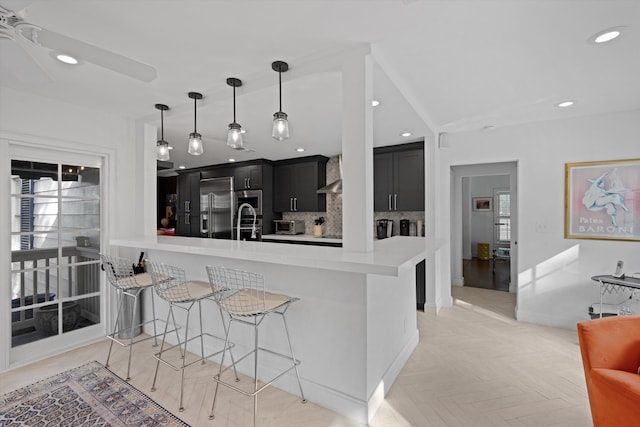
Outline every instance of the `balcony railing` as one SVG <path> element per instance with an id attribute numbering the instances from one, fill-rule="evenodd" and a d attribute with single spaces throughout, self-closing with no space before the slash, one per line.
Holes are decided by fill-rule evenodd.
<path id="1" fill-rule="evenodd" d="M 99 253 L 98 248 L 69 246 L 62 248 L 61 258 L 58 257 L 58 249 L 54 248 L 12 251 L 12 289 L 18 289 L 17 294 L 12 300 L 12 331 L 28 330 L 34 326 L 34 318 L 33 309 L 56 303 L 52 301 L 98 292 L 100 288 Z M 91 297 L 77 301 L 81 308 L 81 316 L 93 323 L 100 323 L 100 303 L 99 298 Z M 20 309 L 28 306 L 30 309 Z"/>

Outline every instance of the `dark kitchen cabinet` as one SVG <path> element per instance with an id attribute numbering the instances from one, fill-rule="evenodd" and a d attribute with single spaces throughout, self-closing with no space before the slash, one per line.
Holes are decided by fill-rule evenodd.
<path id="1" fill-rule="evenodd" d="M 326 165 L 328 158 L 321 156 L 313 156 L 297 159 L 292 159 L 276 162 L 274 169 L 274 212 L 317 212 L 326 210 L 326 195 L 317 193 L 318 189 L 325 185 L 326 179 Z"/>
<path id="2" fill-rule="evenodd" d="M 199 222 L 200 210 L 200 171 L 195 172 L 179 173 L 177 180 L 177 227 L 176 234 L 181 236 L 200 237 L 200 226 Z"/>
<path id="3" fill-rule="evenodd" d="M 427 261 L 423 260 L 416 265 L 416 295 L 417 309 L 424 312 L 426 300 L 426 262 Z"/>
<path id="4" fill-rule="evenodd" d="M 378 212 L 399 211 L 424 211 L 424 152 L 423 143 L 413 143 L 396 146 L 378 148 L 374 150 L 374 211 Z"/>
<path id="5" fill-rule="evenodd" d="M 201 171 L 201 179 L 207 179 L 216 178 L 229 177 L 234 175 L 234 171 L 232 167 L 228 167 L 224 165 L 220 166 L 215 166 L 206 168 Z"/>
<path id="6" fill-rule="evenodd" d="M 257 189 L 263 189 L 263 181 L 262 177 L 263 173 L 263 165 L 258 164 L 258 165 L 239 166 L 233 169 L 234 183 L 234 190 Z"/>

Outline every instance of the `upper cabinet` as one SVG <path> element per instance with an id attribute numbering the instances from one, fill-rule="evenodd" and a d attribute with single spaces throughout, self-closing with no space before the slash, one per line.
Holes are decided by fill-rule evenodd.
<path id="1" fill-rule="evenodd" d="M 326 179 L 326 164 L 329 159 L 323 156 L 310 156 L 304 158 L 292 159 L 276 162 L 274 168 L 274 212 L 317 212 L 326 210 L 326 195 L 317 193 L 318 189 L 325 185 Z"/>
<path id="2" fill-rule="evenodd" d="M 399 211 L 424 211 L 424 144 L 421 142 L 394 146 L 374 148 L 374 211 L 378 212 Z"/>
<path id="3" fill-rule="evenodd" d="M 265 187 L 271 187 L 270 183 L 272 179 L 273 169 L 271 161 L 263 159 L 249 161 L 236 164 L 230 163 L 201 168 L 202 179 L 221 177 L 228 177 L 230 176 L 234 178 L 234 190 L 238 191 L 252 189 L 265 189 Z"/>
<path id="4" fill-rule="evenodd" d="M 262 177 L 263 171 L 263 164 L 256 164 L 258 165 L 239 166 L 235 168 L 233 172 L 234 180 L 234 190 L 257 189 L 262 189 L 263 185 L 263 181 Z"/>

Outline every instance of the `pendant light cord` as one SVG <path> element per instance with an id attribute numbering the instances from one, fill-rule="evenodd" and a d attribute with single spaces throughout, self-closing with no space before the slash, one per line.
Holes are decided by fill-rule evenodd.
<path id="1" fill-rule="evenodd" d="M 197 112 L 196 110 L 197 98 L 194 97 L 194 133 L 197 133 Z"/>
<path id="2" fill-rule="evenodd" d="M 163 110 L 161 110 L 161 141 L 164 141 L 163 128 Z"/>
<path id="3" fill-rule="evenodd" d="M 236 87 L 234 84 L 233 89 L 233 123 L 236 123 Z"/>
<path id="4" fill-rule="evenodd" d="M 282 93 L 281 76 L 282 72 L 280 70 L 279 73 L 279 112 L 282 112 Z"/>

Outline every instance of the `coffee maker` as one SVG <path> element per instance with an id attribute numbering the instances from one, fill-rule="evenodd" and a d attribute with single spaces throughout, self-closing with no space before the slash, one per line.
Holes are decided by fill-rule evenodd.
<path id="1" fill-rule="evenodd" d="M 405 236 L 409 236 L 410 234 L 410 221 L 407 219 L 401 219 L 400 222 L 400 235 Z"/>
<path id="2" fill-rule="evenodd" d="M 378 239 L 383 239 L 392 236 L 392 231 L 393 221 L 388 219 L 380 219 L 376 221 L 376 234 Z"/>

